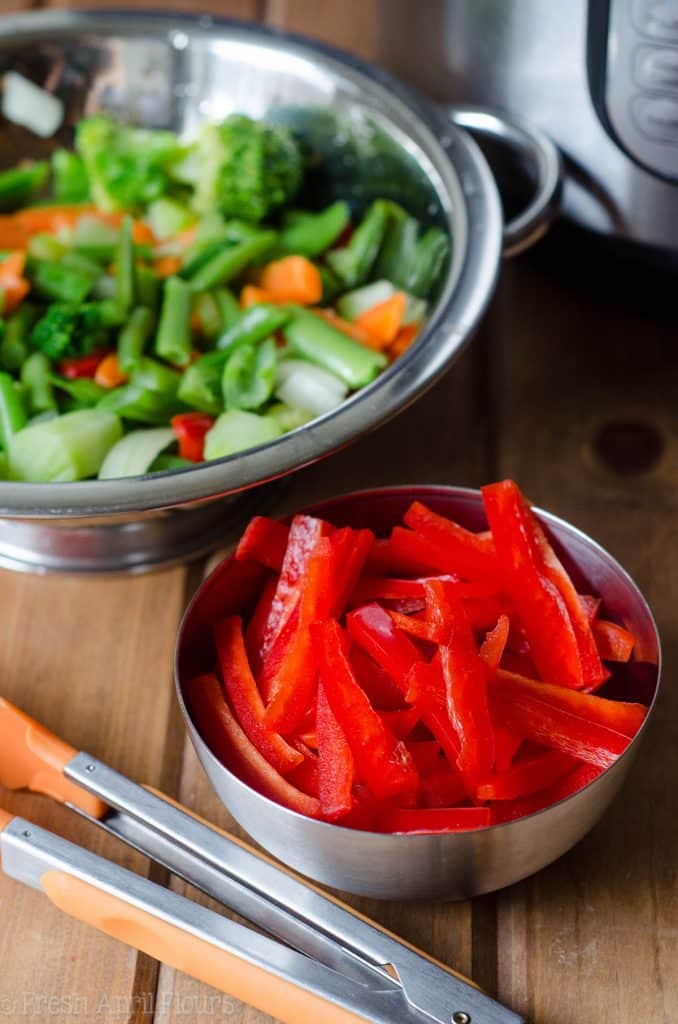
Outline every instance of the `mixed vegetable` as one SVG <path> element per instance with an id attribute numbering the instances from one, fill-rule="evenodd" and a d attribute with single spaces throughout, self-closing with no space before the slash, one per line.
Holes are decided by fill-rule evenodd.
<path id="1" fill-rule="evenodd" d="M 74 151 L 58 150 L 49 162 L 27 163 L 0 173 L 0 478 L 30 481 L 62 481 L 141 474 L 220 458 L 267 442 L 328 412 L 366 385 L 411 344 L 427 314 L 427 303 L 449 253 L 449 240 L 439 227 L 424 228 L 390 199 L 375 199 L 355 225 L 348 202 L 336 201 L 316 212 L 293 206 L 303 186 L 307 157 L 288 129 L 233 114 L 221 124 L 206 124 L 190 145 L 171 132 L 124 126 L 102 116 L 89 117 L 77 125 Z"/>
<path id="2" fill-rule="evenodd" d="M 578 592 L 515 483 L 506 481 L 482 488 L 489 531 L 476 534 L 415 501 L 387 539 L 376 539 L 369 529 L 336 528 L 321 519 L 297 514 L 289 526 L 260 516 L 251 521 L 237 548 L 234 561 L 254 570 L 258 596 L 248 616 L 229 615 L 213 622 L 212 672 L 192 678 L 187 691 L 192 714 L 203 737 L 223 763 L 261 793 L 302 814 L 358 829 L 406 834 L 456 832 L 507 822 L 544 808 L 580 790 L 616 761 L 643 723 L 647 708 L 596 692 L 611 681 L 611 666 L 629 661 L 634 650 L 634 634 L 601 616 L 601 599 Z M 234 595 L 215 590 L 209 601 L 214 612 Z"/>

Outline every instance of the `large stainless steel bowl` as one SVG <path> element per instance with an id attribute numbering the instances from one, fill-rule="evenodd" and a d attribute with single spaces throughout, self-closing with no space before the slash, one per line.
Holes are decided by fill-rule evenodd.
<path id="1" fill-rule="evenodd" d="M 176 656 L 177 694 L 193 745 L 213 787 L 229 811 L 256 841 L 287 865 L 324 884 L 353 893 L 384 899 L 467 898 L 501 888 L 532 874 L 562 855 L 584 836 L 602 816 L 630 771 L 657 697 L 660 669 L 660 644 L 652 614 L 637 586 L 612 556 L 581 531 L 550 514 L 537 512 L 581 592 L 602 596 L 605 613 L 632 630 L 637 640 L 632 662 L 616 667 L 613 689 L 605 694 L 650 705 L 646 721 L 623 755 L 590 785 L 563 801 L 529 817 L 477 831 L 445 835 L 398 836 L 359 832 L 304 817 L 277 804 L 248 787 L 217 759 L 196 729 L 184 700 L 183 687 L 194 675 L 213 669 L 212 623 L 221 616 L 249 610 L 260 578 L 241 563 L 226 559 L 202 586 L 186 613 L 178 638 Z M 480 492 L 458 488 L 412 486 L 346 495 L 308 510 L 336 524 L 370 528 L 383 536 L 399 521 L 411 501 L 418 500 L 474 530 L 486 529 Z"/>
<path id="2" fill-rule="evenodd" d="M 372 384 L 335 411 L 267 445 L 242 454 L 181 471 L 115 481 L 39 484 L 0 482 L 0 564 L 21 568 L 90 571 L 148 567 L 207 549 L 224 532 L 224 504 L 247 489 L 282 476 L 339 449 L 408 405 L 440 376 L 468 342 L 493 290 L 502 249 L 502 212 L 495 182 L 475 142 L 451 122 L 450 113 L 423 102 L 387 74 L 325 47 L 257 27 L 202 18 L 124 13 L 45 12 L 0 18 L 0 74 L 16 69 L 64 99 L 67 119 L 55 138 L 43 143 L 25 129 L 0 121 L 0 165 L 28 155 L 41 155 L 71 140 L 73 124 L 82 116 L 99 110 L 139 124 L 190 131 L 204 118 L 218 119 L 235 110 L 288 123 L 306 138 L 320 158 L 309 186 L 309 201 L 326 202 L 333 196 L 350 196 L 358 209 L 374 196 L 385 194 L 399 200 L 424 220 L 442 225 L 453 237 L 453 255 L 433 305 L 431 318 L 416 345 Z M 464 123 L 481 131 L 499 131 L 536 161 L 539 197 L 511 232 L 509 242 L 515 249 L 542 223 L 558 188 L 558 159 L 547 141 L 518 125 L 507 127 L 485 115 L 470 118 L 466 111 Z"/>

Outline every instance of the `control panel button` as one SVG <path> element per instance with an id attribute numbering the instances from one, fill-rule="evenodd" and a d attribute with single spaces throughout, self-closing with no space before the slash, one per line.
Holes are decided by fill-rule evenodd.
<path id="1" fill-rule="evenodd" d="M 634 76 L 638 85 L 642 88 L 658 90 L 678 90 L 678 47 L 670 47 L 648 46 L 643 45 L 637 48 L 634 59 Z"/>
<path id="2" fill-rule="evenodd" d="M 633 116 L 641 131 L 650 138 L 670 142 L 678 145 L 678 99 L 673 99 L 661 96 L 649 96 L 641 94 L 634 99 L 632 106 Z M 678 168 L 678 150 L 675 157 Z"/>
<path id="3" fill-rule="evenodd" d="M 678 0 L 634 0 L 633 12 L 634 22 L 639 31 L 649 36 L 667 41 L 678 40 Z"/>

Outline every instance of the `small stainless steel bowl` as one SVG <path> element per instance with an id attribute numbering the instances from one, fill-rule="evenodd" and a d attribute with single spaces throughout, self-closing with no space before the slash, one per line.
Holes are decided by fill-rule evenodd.
<path id="1" fill-rule="evenodd" d="M 235 111 L 290 124 L 317 156 L 303 200 L 321 206 L 335 197 L 351 198 L 358 211 L 379 194 L 399 200 L 424 221 L 441 225 L 453 238 L 453 254 L 431 306 L 431 315 L 415 345 L 377 380 L 330 413 L 270 443 L 232 457 L 178 471 L 119 480 L 32 484 L 0 481 L 0 565 L 17 568 L 93 571 L 145 568 L 199 553 L 222 536 L 235 496 L 329 455 L 408 406 L 450 366 L 469 340 L 493 292 L 503 245 L 513 251 L 540 233 L 552 213 L 559 189 L 559 157 L 550 141 L 524 125 L 466 111 L 456 113 L 424 101 L 386 73 L 328 47 L 260 27 L 216 19 L 127 11 L 121 12 L 44 11 L 0 18 L 0 90 L 5 71 L 16 70 L 57 95 L 64 103 L 65 121 L 54 139 L 42 140 L 0 116 L 0 168 L 25 157 L 45 157 L 58 145 L 71 145 L 74 124 L 84 115 L 101 111 L 133 123 L 191 132 L 203 119 L 217 120 Z M 535 167 L 535 199 L 502 237 L 502 213 L 495 181 L 476 143 L 455 121 L 475 132 L 499 134 Z"/>
<path id="2" fill-rule="evenodd" d="M 660 642 L 651 612 L 636 584 L 612 556 L 585 534 L 549 513 L 537 512 L 581 592 L 602 596 L 605 613 L 632 630 L 637 639 L 633 660 L 626 666 L 618 666 L 610 695 L 651 705 L 645 724 L 618 761 L 587 787 L 558 804 L 523 819 L 473 832 L 436 836 L 395 836 L 355 831 L 303 817 L 262 796 L 240 780 L 219 762 L 196 730 L 184 701 L 183 686 L 196 674 L 213 669 L 211 625 L 217 617 L 250 610 L 262 577 L 257 570 L 229 559 L 222 562 L 197 592 L 181 624 L 176 651 L 176 681 L 178 698 L 192 742 L 217 794 L 236 819 L 256 841 L 287 865 L 324 884 L 348 892 L 382 899 L 466 898 L 497 890 L 536 872 L 566 852 L 595 825 L 617 793 L 631 767 L 656 700 L 660 673 Z M 308 510 L 338 525 L 370 528 L 384 536 L 415 499 L 477 531 L 486 528 L 480 492 L 461 488 L 411 486 L 348 494 Z"/>

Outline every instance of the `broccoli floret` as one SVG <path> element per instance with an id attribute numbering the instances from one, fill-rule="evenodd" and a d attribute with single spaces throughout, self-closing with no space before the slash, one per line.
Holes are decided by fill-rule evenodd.
<path id="1" fill-rule="evenodd" d="M 137 128 L 121 125 L 103 116 L 95 116 L 82 120 L 77 127 L 75 145 L 87 169 L 93 201 L 104 211 L 133 210 L 146 205 L 166 192 L 169 184 L 169 167 L 184 156 L 185 151 L 174 132 Z"/>
<path id="2" fill-rule="evenodd" d="M 294 197 L 301 184 L 303 171 L 303 161 L 301 151 L 293 135 L 285 127 L 268 125 L 241 115 L 232 115 L 219 125 L 208 124 L 203 127 L 196 145 L 198 175 L 196 183 L 195 208 L 202 214 L 217 210 L 227 217 L 237 217 L 257 224 L 273 210 L 285 204 Z"/>
<path id="3" fill-rule="evenodd" d="M 105 342 L 109 327 L 100 303 L 89 303 L 76 307 L 60 303 L 49 305 L 45 314 L 35 325 L 30 336 L 31 345 L 52 359 L 59 359 L 63 357 L 74 357 L 87 354 Z"/>

